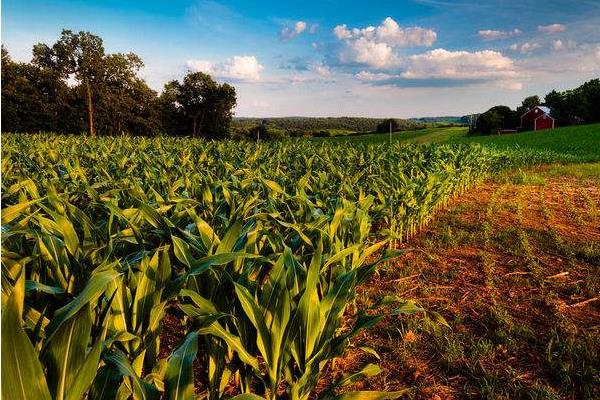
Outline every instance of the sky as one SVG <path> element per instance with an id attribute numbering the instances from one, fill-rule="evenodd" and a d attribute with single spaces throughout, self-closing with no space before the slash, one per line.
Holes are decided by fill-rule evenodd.
<path id="1" fill-rule="evenodd" d="M 454 0 L 339 1 L 325 0 L 279 1 L 275 0 L 249 1 L 180 0 L 158 1 L 3 0 L 1 6 L 1 40 L 15 60 L 30 61 L 32 45 L 39 42 L 55 43 L 62 29 L 89 31 L 103 37 L 106 52 L 135 52 L 146 63 L 140 75 L 159 93 L 166 82 L 181 78 L 189 71 L 209 72 L 217 81 L 232 83 L 236 88 L 238 99 L 235 114 L 239 116 L 328 116 L 409 117 L 459 115 L 480 112 L 499 104 L 515 107 L 528 95 L 538 95 L 542 97 L 552 89 L 564 90 L 600 76 L 600 0 Z"/>

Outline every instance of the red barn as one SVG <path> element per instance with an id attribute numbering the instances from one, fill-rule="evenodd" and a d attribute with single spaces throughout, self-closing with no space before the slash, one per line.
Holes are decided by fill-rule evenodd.
<path id="1" fill-rule="evenodd" d="M 555 125 L 555 120 L 550 114 L 550 108 L 543 106 L 536 106 L 531 109 L 521 116 L 521 129 L 524 130 L 534 130 L 534 131 L 546 129 L 553 129 Z"/>

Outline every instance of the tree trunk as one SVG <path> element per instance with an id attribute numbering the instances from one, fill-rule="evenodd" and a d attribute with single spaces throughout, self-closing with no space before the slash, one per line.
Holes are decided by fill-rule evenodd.
<path id="1" fill-rule="evenodd" d="M 196 137 L 197 131 L 196 133 L 197 127 L 197 116 L 194 116 L 193 119 L 193 137 Z"/>
<path id="2" fill-rule="evenodd" d="M 85 82 L 87 95 L 88 117 L 88 124 L 89 134 L 91 137 L 95 136 L 94 121 L 93 110 L 92 101 L 91 88 L 88 80 L 86 78 Z"/>

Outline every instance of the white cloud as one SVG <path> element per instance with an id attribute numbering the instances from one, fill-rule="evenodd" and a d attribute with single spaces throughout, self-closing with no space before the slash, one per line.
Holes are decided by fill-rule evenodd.
<path id="1" fill-rule="evenodd" d="M 383 81 L 399 77 L 400 76 L 391 74 L 383 73 L 374 73 L 366 71 L 363 70 L 356 74 L 355 75 L 356 78 L 361 81 L 366 82 L 372 82 Z"/>
<path id="2" fill-rule="evenodd" d="M 510 49 L 514 51 L 517 51 L 523 54 L 528 54 L 540 48 L 542 46 L 538 43 L 534 42 L 526 42 L 522 44 L 521 45 L 517 44 L 510 45 Z"/>
<path id="3" fill-rule="evenodd" d="M 600 47 L 599 45 L 596 49 L 596 54 L 595 52 L 596 58 L 597 60 L 600 65 Z"/>
<path id="4" fill-rule="evenodd" d="M 333 32 L 336 37 L 341 40 L 348 39 L 350 39 L 352 35 L 345 24 L 341 25 L 337 25 L 335 28 L 334 26 Z"/>
<path id="5" fill-rule="evenodd" d="M 398 68 L 386 73 L 363 70 L 354 75 L 357 80 L 367 83 L 376 83 L 376 82 L 402 85 L 402 81 L 420 81 L 424 83 L 444 86 L 445 84 L 452 85 L 452 82 L 493 82 L 496 86 L 504 89 L 517 90 L 522 89 L 521 77 L 513 60 L 496 51 L 488 50 L 474 52 L 462 51 L 450 51 L 443 49 L 435 49 L 422 54 L 413 55 L 399 61 Z"/>
<path id="6" fill-rule="evenodd" d="M 363 37 L 362 37 L 354 41 L 347 42 L 347 47 L 340 53 L 340 61 L 345 62 L 354 62 L 367 65 L 371 67 L 378 68 L 390 67 L 397 64 L 398 58 L 392 48 L 387 43 L 376 42 Z"/>
<path id="7" fill-rule="evenodd" d="M 543 33 L 550 34 L 562 32 L 566 31 L 566 29 L 565 25 L 559 24 L 552 24 L 548 25 L 540 25 L 537 27 L 538 31 L 542 32 Z"/>
<path id="8" fill-rule="evenodd" d="M 482 40 L 489 41 L 496 40 L 505 39 L 520 35 L 524 32 L 516 28 L 510 31 L 492 30 L 479 30 L 478 35 Z"/>
<path id="9" fill-rule="evenodd" d="M 296 37 L 305 31 L 307 27 L 307 23 L 303 21 L 297 21 L 292 28 L 289 27 L 285 27 L 281 30 L 279 35 L 281 40 L 288 40 L 292 39 Z M 312 26 L 311 29 L 313 29 Z"/>
<path id="10" fill-rule="evenodd" d="M 345 24 L 336 26 L 333 30 L 334 35 L 346 45 L 339 55 L 340 61 L 347 63 L 352 62 L 363 64 L 376 68 L 390 67 L 396 64 L 399 58 L 394 49 L 403 47 L 416 46 L 432 46 L 438 36 L 435 31 L 418 27 L 402 28 L 392 18 L 388 17 L 378 27 L 370 26 L 363 28 L 355 28 L 349 29 Z"/>
<path id="11" fill-rule="evenodd" d="M 187 68 L 195 72 L 203 72 L 211 74 L 213 73 L 213 69 L 214 63 L 210 61 L 206 60 L 188 60 L 187 63 Z"/>
<path id="12" fill-rule="evenodd" d="M 336 37 L 341 40 L 358 40 L 362 38 L 379 43 L 385 43 L 392 47 L 423 46 L 432 46 L 437 39 L 437 35 L 435 31 L 418 27 L 402 28 L 392 17 L 387 17 L 378 27 L 370 26 L 363 28 L 358 28 L 348 29 L 345 24 L 336 26 L 333 31 Z"/>
<path id="13" fill-rule="evenodd" d="M 242 82 L 251 82 L 260 80 L 260 74 L 264 68 L 258 61 L 255 56 L 234 56 L 221 63 L 216 63 L 206 60 L 189 60 L 187 63 L 188 68 L 193 71 L 205 72 L 221 79 Z"/>
<path id="14" fill-rule="evenodd" d="M 327 77 L 331 76 L 332 72 L 331 72 L 330 68 L 324 65 L 317 65 L 313 67 L 313 69 L 319 76 L 323 77 Z"/>
<path id="15" fill-rule="evenodd" d="M 408 79 L 441 79 L 464 80 L 482 80 L 516 78 L 518 74 L 513 61 L 499 52 L 491 50 L 473 52 L 463 51 L 450 51 L 443 49 L 436 49 L 425 53 L 408 57 L 404 71 L 399 76 Z"/>
<path id="16" fill-rule="evenodd" d="M 435 31 L 418 27 L 404 28 L 400 27 L 391 17 L 387 17 L 380 26 L 377 27 L 375 34 L 378 40 L 393 46 L 401 47 L 410 46 L 424 46 L 431 47 L 438 37 Z"/>

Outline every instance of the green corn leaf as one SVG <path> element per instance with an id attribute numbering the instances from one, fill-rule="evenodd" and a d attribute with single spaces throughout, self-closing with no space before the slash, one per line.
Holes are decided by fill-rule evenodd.
<path id="1" fill-rule="evenodd" d="M 234 253 L 222 253 L 204 257 L 194 262 L 193 266 L 187 274 L 187 276 L 192 276 L 199 275 L 203 273 L 211 267 L 216 266 L 223 265 L 241 258 L 259 258 L 260 256 L 254 254 L 239 252 Z"/>
<path id="2" fill-rule="evenodd" d="M 235 282 L 234 281 L 236 295 L 246 315 L 257 330 L 257 335 L 256 342 L 260 352 L 265 359 L 265 362 L 269 363 L 273 360 L 269 360 L 271 344 L 270 335 L 264 319 L 263 314 L 255 300 L 248 290 L 243 286 Z"/>
<path id="3" fill-rule="evenodd" d="M 30 206 L 35 204 L 41 201 L 43 199 L 37 199 L 31 201 L 23 202 L 3 208 L 1 212 L 1 218 L 2 224 L 8 224 L 16 218 L 26 209 Z"/>
<path id="4" fill-rule="evenodd" d="M 68 389 L 66 397 L 67 400 L 81 400 L 92 384 L 98 373 L 98 370 L 102 348 L 102 343 L 98 342 L 91 350 L 88 354 L 83 364 L 77 373 L 71 385 Z"/>
<path id="5" fill-rule="evenodd" d="M 79 370 L 84 364 L 89 340 L 91 332 L 92 323 L 89 306 L 84 306 L 73 316 L 65 321 L 56 331 L 50 340 L 46 341 L 42 357 L 42 359 L 48 370 L 48 383 L 54 399 L 59 400 L 65 399 L 68 390 L 73 384 Z"/>
<path id="6" fill-rule="evenodd" d="M 69 303 L 57 311 L 55 316 L 47 327 L 46 330 L 47 340 L 50 341 L 52 337 L 64 322 L 76 314 L 79 310 L 99 297 L 104 291 L 107 284 L 119 275 L 116 271 L 109 270 L 93 274 L 87 284 L 79 295 Z"/>
<path id="7" fill-rule="evenodd" d="M 64 289 L 59 287 L 49 286 L 36 281 L 27 280 L 25 286 L 27 294 L 31 291 L 37 291 L 48 294 L 55 295 L 60 295 L 65 293 Z"/>
<path id="8" fill-rule="evenodd" d="M 21 274 L 16 283 L 11 294 L 8 298 L 2 312 L 1 327 L 2 331 L 1 340 L 1 378 L 2 382 L 1 391 L 3 399 L 27 400 L 31 399 L 50 400 L 51 396 L 49 391 L 41 364 L 38 359 L 37 353 L 22 327 L 21 313 L 23 309 L 25 274 Z"/>
<path id="9" fill-rule="evenodd" d="M 218 322 L 214 322 L 209 326 L 198 330 L 199 334 L 209 334 L 217 337 L 225 341 L 228 346 L 237 353 L 241 361 L 249 365 L 258 371 L 259 367 L 258 360 L 245 349 L 239 337 L 227 331 Z"/>
<path id="10" fill-rule="evenodd" d="M 189 268 L 193 268 L 192 267 L 195 261 L 191 254 L 190 246 L 182 239 L 176 236 L 172 236 L 173 247 L 174 253 L 177 259 Z"/>
<path id="11" fill-rule="evenodd" d="M 131 364 L 124 353 L 121 350 L 113 349 L 104 355 L 105 360 L 115 366 L 121 375 L 121 376 L 131 378 L 132 384 L 132 393 L 134 400 L 146 400 L 157 399 L 159 394 L 157 390 L 153 386 L 139 378 Z"/>
<path id="12" fill-rule="evenodd" d="M 195 305 L 199 308 L 202 313 L 206 314 L 210 314 L 217 313 L 217 310 L 214 304 L 209 300 L 201 296 L 201 295 L 194 291 L 186 289 L 182 289 L 179 296 L 185 297 L 189 297 Z"/>
<path id="13" fill-rule="evenodd" d="M 122 377 L 121 373 L 111 365 L 105 365 L 99 369 L 96 376 L 95 376 L 93 384 L 90 390 L 90 398 L 96 400 L 114 400 L 117 395 L 117 391 L 121 385 Z"/>
<path id="14" fill-rule="evenodd" d="M 159 253 L 157 250 L 150 260 L 145 255 L 140 264 L 140 273 L 132 305 L 132 316 L 134 324 L 134 331 L 137 332 L 144 328 L 143 324 L 148 318 L 150 312 L 153 306 L 153 302 L 155 298 L 156 288 L 156 280 L 158 276 L 159 260 Z"/>
<path id="15" fill-rule="evenodd" d="M 368 364 L 359 371 L 354 373 L 348 374 L 346 375 L 335 384 L 335 386 L 346 386 L 354 383 L 362 378 L 375 376 L 383 371 L 378 365 L 374 364 Z"/>
<path id="16" fill-rule="evenodd" d="M 231 398 L 230 400 L 266 400 L 265 398 L 257 395 L 256 394 L 246 393 L 247 394 L 243 394 L 237 395 Z"/>
<path id="17" fill-rule="evenodd" d="M 242 225 L 238 220 L 230 226 L 225 234 L 221 240 L 216 250 L 215 254 L 224 253 L 230 253 L 235 251 L 234 246 L 238 240 L 242 231 Z"/>
<path id="18" fill-rule="evenodd" d="M 196 356 L 197 351 L 198 333 L 192 332 L 186 336 L 184 341 L 173 353 L 169 359 L 165 376 L 166 398 L 173 400 L 186 400 L 194 398 L 194 380 L 192 364 Z"/>
<path id="19" fill-rule="evenodd" d="M 361 391 L 349 392 L 335 396 L 326 398 L 325 400 L 391 400 L 396 399 L 408 393 L 408 389 L 404 390 L 391 392 L 365 391 Z"/>

